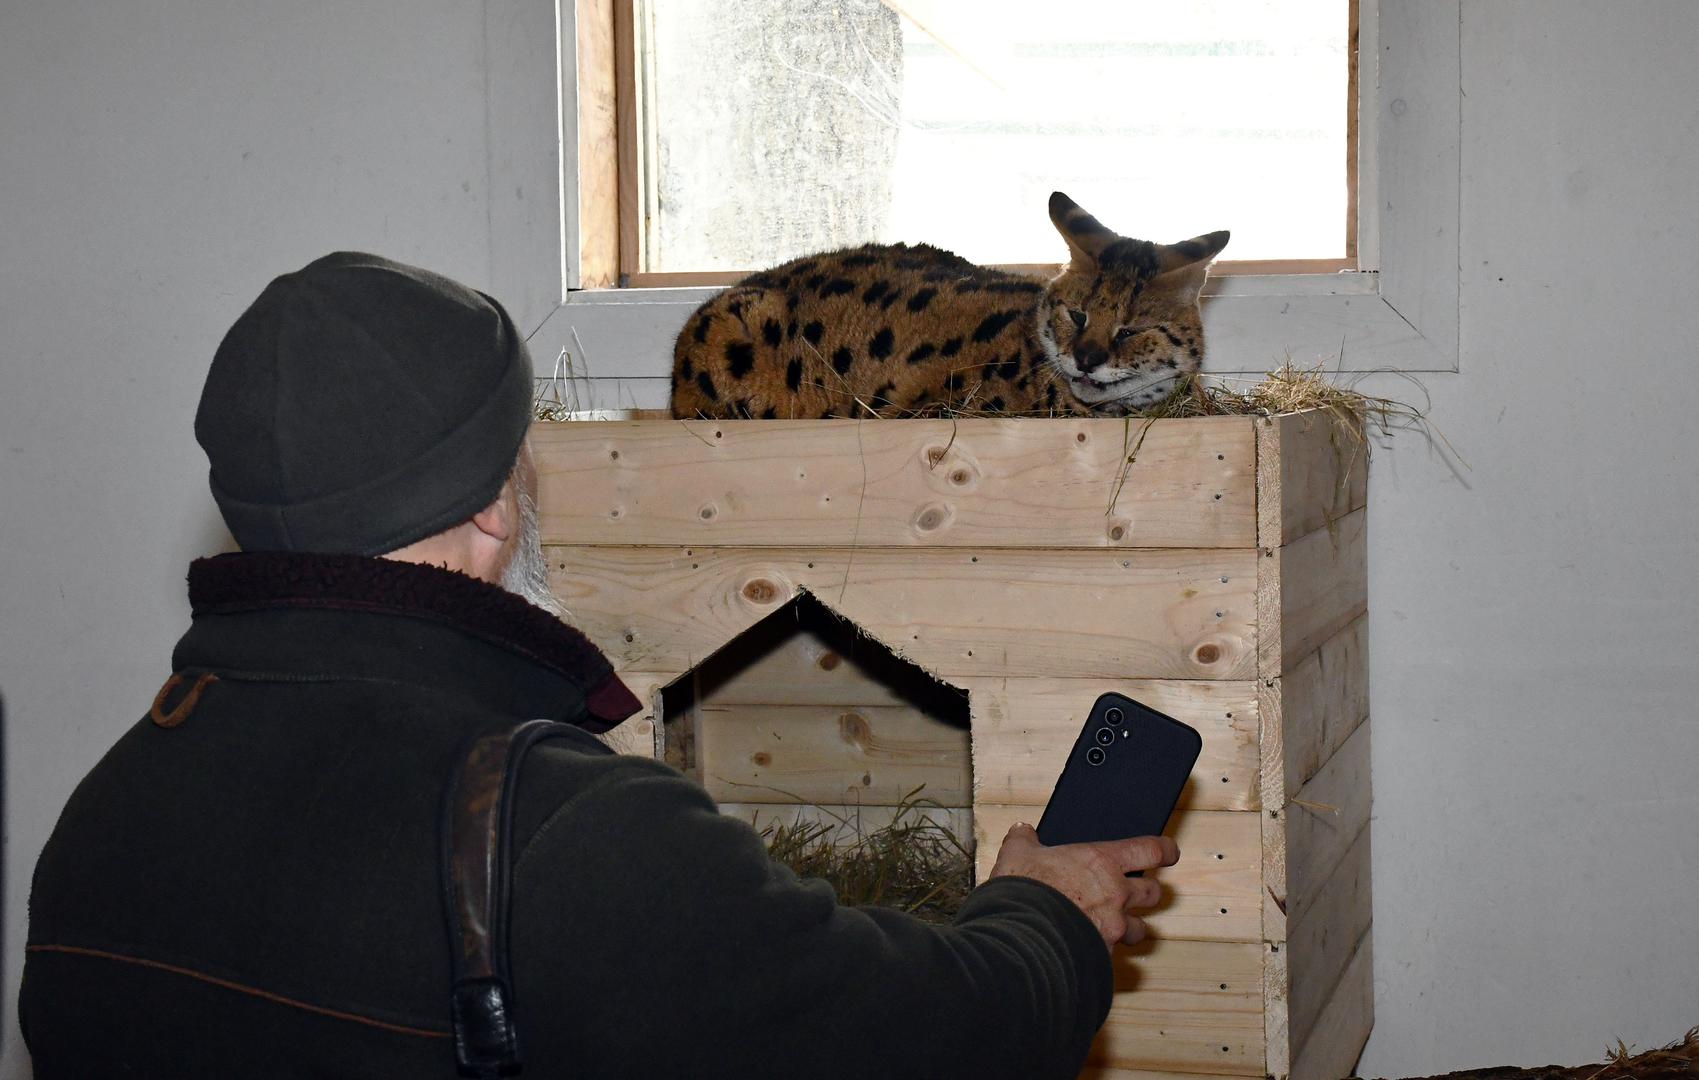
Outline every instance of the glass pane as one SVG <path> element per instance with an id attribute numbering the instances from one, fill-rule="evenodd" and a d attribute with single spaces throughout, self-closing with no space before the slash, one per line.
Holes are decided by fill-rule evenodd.
<path id="1" fill-rule="evenodd" d="M 982 263 L 1058 262 L 1066 255 L 1044 212 L 1049 192 L 1061 189 L 1122 234 L 1166 243 L 1224 227 L 1234 231 L 1225 259 L 1341 258 L 1345 253 L 1348 0 L 647 0 L 638 15 L 643 132 L 644 270 L 658 271 L 754 270 L 812 251 L 870 241 L 928 241 Z"/>

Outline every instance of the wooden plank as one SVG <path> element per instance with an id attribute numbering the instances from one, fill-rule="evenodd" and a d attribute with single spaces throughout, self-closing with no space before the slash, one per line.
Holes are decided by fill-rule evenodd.
<path id="1" fill-rule="evenodd" d="M 1260 935 L 1260 833 L 1257 813 L 1195 810 L 1177 814 L 1168 830 L 1182 849 L 1181 862 L 1159 873 L 1167 892 L 1163 905 L 1146 917 L 1152 935 L 1166 939 L 1256 942 Z M 1036 825 L 1043 807 L 977 803 L 973 809 L 977 879 L 986 880 L 1008 829 L 1019 820 Z"/>
<path id="2" fill-rule="evenodd" d="M 1371 806 L 1369 725 L 1364 722 L 1307 784 L 1279 804 L 1280 810 L 1263 814 L 1264 941 L 1285 940 L 1288 924 L 1316 900 L 1322 885 L 1369 821 Z M 1265 799 L 1272 793 L 1265 787 Z"/>
<path id="3" fill-rule="evenodd" d="M 858 803 L 896 805 L 919 787 L 919 796 L 946 806 L 965 807 L 971 804 L 969 732 L 903 706 L 704 705 L 697 734 L 697 752 L 704 786 L 716 799 L 756 803 Z"/>
<path id="4" fill-rule="evenodd" d="M 1106 419 L 1038 421 L 999 419 L 872 421 L 684 421 L 538 425 L 533 430 L 544 543 L 637 545 L 1162 548 L 1255 546 L 1254 425 L 1245 417 L 1153 421 Z"/>
<path id="5" fill-rule="evenodd" d="M 1324 886 L 1369 823 L 1371 808 L 1370 767 L 1370 723 L 1361 724 L 1341 748 L 1288 803 L 1285 812 L 1286 834 L 1286 911 L 1289 922 L 1301 921 L 1306 911 L 1322 901 Z"/>
<path id="6" fill-rule="evenodd" d="M 1205 942 L 1166 939 L 1144 943 L 1133 949 L 1117 948 L 1114 955 L 1117 991 L 1107 1022 L 1094 1043 L 1087 1062 L 1092 1066 L 1124 1069 L 1262 1076 L 1264 1061 L 1264 1035 L 1261 986 L 1262 954 L 1260 945 L 1235 942 Z"/>
<path id="7" fill-rule="evenodd" d="M 1372 936 L 1372 927 L 1363 935 L 1326 1005 L 1296 1051 L 1289 1080 L 1335 1080 L 1353 1075 L 1374 1023 Z"/>
<path id="8" fill-rule="evenodd" d="M 619 270 L 628 273 L 641 269 L 639 247 L 641 176 L 638 149 L 638 121 L 639 111 L 634 0 L 612 0 L 614 19 L 614 52 L 616 89 L 618 180 L 617 218 Z"/>
<path id="9" fill-rule="evenodd" d="M 1245 679 L 1254 672 L 1255 550 L 1152 550 L 1115 552 L 994 550 L 630 548 L 552 546 L 546 549 L 554 592 L 568 605 L 578 626 L 623 670 L 682 671 L 691 668 L 804 589 L 900 655 L 941 679 L 1035 675 L 1100 678 Z"/>
<path id="10" fill-rule="evenodd" d="M 677 674 L 654 672 L 620 672 L 620 679 L 643 705 L 642 710 L 604 735 L 602 740 L 619 753 L 653 757 L 662 757 L 662 741 L 657 734 L 661 719 L 659 691 L 677 678 Z"/>
<path id="11" fill-rule="evenodd" d="M 721 802 L 719 808 L 722 815 L 735 817 L 748 822 L 759 831 L 770 826 L 793 826 L 797 824 L 823 824 L 831 827 L 829 835 L 834 843 L 848 843 L 871 832 L 888 827 L 904 809 L 904 823 L 932 822 L 949 829 L 964 845 L 970 845 L 974 834 L 972 810 L 966 808 L 919 806 L 904 808 L 881 805 L 829 804 L 831 805 Z"/>
<path id="12" fill-rule="evenodd" d="M 1258 626 L 1278 630 L 1258 635 L 1258 671 L 1265 680 L 1279 677 L 1367 610 L 1366 509 L 1357 509 L 1329 527 L 1318 529 L 1282 548 L 1260 550 L 1257 593 Z"/>
<path id="13" fill-rule="evenodd" d="M 1368 618 L 1365 612 L 1310 654 L 1276 682 L 1281 708 L 1284 779 L 1285 790 L 1295 792 L 1317 772 L 1367 717 L 1369 704 Z"/>
<path id="14" fill-rule="evenodd" d="M 1305 1035 L 1312 1030 L 1362 938 L 1368 933 L 1372 917 L 1370 887 L 1370 830 L 1364 828 L 1308 906 L 1293 917 L 1287 943 L 1289 986 L 1287 999 L 1291 1045 L 1301 1049 Z"/>
<path id="15" fill-rule="evenodd" d="M 579 288 L 607 288 L 618 284 L 620 151 L 618 125 L 619 103 L 616 63 L 614 0 L 576 0 L 578 139 L 577 145 Z"/>
<path id="16" fill-rule="evenodd" d="M 703 692 L 703 704 L 722 705 L 813 704 L 823 706 L 902 706 L 908 703 L 900 688 L 868 672 L 852 640 L 847 648 L 824 639 L 809 627 L 798 627 L 788 638 L 743 666 L 732 680 Z M 868 652 L 883 651 L 877 644 L 871 644 Z"/>
<path id="17" fill-rule="evenodd" d="M 1265 1076 L 1273 1080 L 1286 1080 L 1290 1071 L 1291 1054 L 1288 1001 L 1290 984 L 1287 962 L 1288 954 L 1283 943 L 1265 942 L 1262 986 L 1265 1030 Z"/>
<path id="18" fill-rule="evenodd" d="M 962 678 L 954 683 L 967 691 L 972 715 L 975 788 L 979 801 L 1044 806 L 1093 702 L 1104 691 L 1117 691 L 1197 728 L 1202 736 L 1203 747 L 1191 781 L 1182 796 L 1182 808 L 1250 810 L 1258 809 L 1258 721 L 1254 684 L 1246 682 L 1016 678 Z"/>
<path id="19" fill-rule="evenodd" d="M 1266 550 L 1276 549 L 1339 520 L 1367 503 L 1368 448 L 1323 409 L 1300 413 L 1260 419 L 1257 424 L 1257 485 L 1258 545 Z"/>

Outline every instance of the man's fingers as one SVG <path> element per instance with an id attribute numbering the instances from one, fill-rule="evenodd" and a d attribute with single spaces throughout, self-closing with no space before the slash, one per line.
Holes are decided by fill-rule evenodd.
<path id="1" fill-rule="evenodd" d="M 1023 822 L 1016 822 L 1010 827 L 1003 841 L 1005 845 L 1013 841 L 1020 843 L 1030 843 L 1035 844 L 1039 843 L 1035 828 L 1030 824 Z"/>
<path id="2" fill-rule="evenodd" d="M 1179 849 L 1173 840 L 1164 836 L 1134 838 L 1119 842 L 1112 857 L 1122 871 L 1141 871 L 1174 865 L 1180 857 Z"/>
<path id="3" fill-rule="evenodd" d="M 1126 921 L 1125 929 L 1120 938 L 1121 943 L 1129 946 L 1137 944 L 1146 937 L 1146 928 L 1143 920 L 1135 916 L 1129 916 Z"/>
<path id="4" fill-rule="evenodd" d="M 1152 878 L 1126 879 L 1128 888 L 1127 902 L 1126 906 L 1130 908 L 1147 909 L 1156 907 L 1162 902 L 1163 890 L 1161 883 Z"/>

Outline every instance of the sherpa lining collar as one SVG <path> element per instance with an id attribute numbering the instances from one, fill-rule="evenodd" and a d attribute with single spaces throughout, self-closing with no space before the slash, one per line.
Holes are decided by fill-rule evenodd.
<path id="1" fill-rule="evenodd" d="M 587 730 L 605 731 L 640 710 L 640 703 L 615 675 L 606 657 L 581 632 L 507 590 L 456 571 L 422 564 L 353 555 L 274 552 L 228 553 L 191 562 L 188 578 L 191 609 L 197 615 L 284 608 L 360 611 L 416 617 L 450 625 L 558 673 L 579 687 L 595 723 L 584 723 Z"/>

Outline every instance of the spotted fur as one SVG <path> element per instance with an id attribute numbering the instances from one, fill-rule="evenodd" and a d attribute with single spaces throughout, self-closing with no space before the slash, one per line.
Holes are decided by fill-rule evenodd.
<path id="1" fill-rule="evenodd" d="M 1118 236 L 1059 192 L 1050 197 L 1050 218 L 1070 249 L 1070 263 L 1050 281 L 982 267 L 931 245 L 872 245 L 809 256 L 751 276 L 707 301 L 689 318 L 677 339 L 672 387 L 673 416 L 714 418 L 806 418 L 931 415 L 965 412 L 1017 415 L 1119 415 L 1162 399 L 1181 375 L 1199 371 L 1205 358 L 1198 298 L 1210 262 L 1229 240 L 1225 230 L 1167 246 Z"/>

